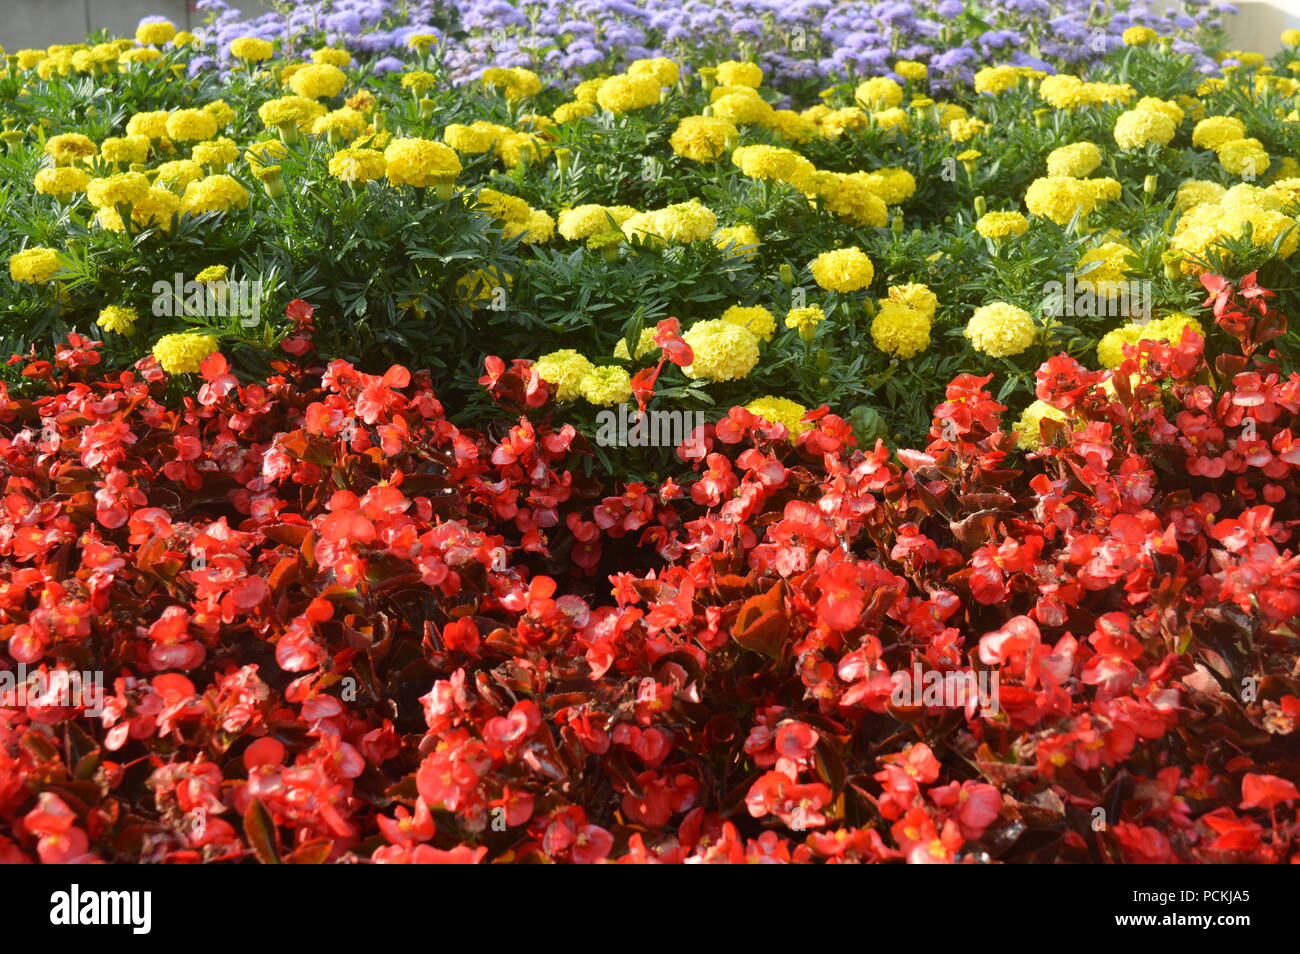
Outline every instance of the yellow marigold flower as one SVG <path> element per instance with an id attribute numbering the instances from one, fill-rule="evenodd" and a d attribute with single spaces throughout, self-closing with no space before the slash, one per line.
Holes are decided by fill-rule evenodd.
<path id="1" fill-rule="evenodd" d="M 1128 46 L 1135 46 L 1148 44 L 1157 40 L 1159 35 L 1153 29 L 1143 26 L 1131 26 L 1124 30 L 1121 36 L 1122 42 Z"/>
<path id="2" fill-rule="evenodd" d="M 816 327 L 827 318 L 819 305 L 788 309 L 784 322 L 785 326 L 790 329 L 797 330 L 803 340 L 811 340 Z"/>
<path id="3" fill-rule="evenodd" d="M 584 239 L 595 234 L 619 228 L 630 218 L 637 214 L 637 210 L 626 206 L 609 207 L 596 204 L 585 204 L 573 208 L 561 211 L 558 218 L 558 230 L 561 236 L 570 241 Z"/>
<path id="4" fill-rule="evenodd" d="M 1066 415 L 1061 411 L 1041 400 L 1036 400 L 1023 411 L 1015 427 L 1018 448 L 1025 450 L 1034 450 L 1042 446 L 1041 422 L 1046 419 L 1063 423 L 1067 421 Z"/>
<path id="5" fill-rule="evenodd" d="M 873 77 L 861 83 L 856 87 L 854 97 L 856 102 L 865 108 L 875 110 L 896 107 L 902 102 L 903 94 L 903 89 L 898 83 L 887 77 Z"/>
<path id="6" fill-rule="evenodd" d="M 751 258 L 757 254 L 760 241 L 759 236 L 752 226 L 745 225 L 720 228 L 713 234 L 713 241 L 715 246 L 732 257 L 740 257 Z"/>
<path id="7" fill-rule="evenodd" d="M 414 34 L 407 37 L 407 45 L 412 49 L 422 54 L 428 50 L 438 39 L 437 35 L 433 34 Z"/>
<path id="8" fill-rule="evenodd" d="M 682 337 L 693 350 L 693 362 L 682 370 L 689 377 L 718 382 L 741 379 L 748 375 L 759 360 L 758 338 L 744 327 L 728 321 L 717 319 L 697 322 Z"/>
<path id="9" fill-rule="evenodd" d="M 132 331 L 134 324 L 139 318 L 139 314 L 134 308 L 112 305 L 101 310 L 96 321 L 97 325 L 109 332 L 127 335 Z"/>
<path id="10" fill-rule="evenodd" d="M 931 320 L 920 310 L 909 306 L 899 301 L 885 300 L 879 304 L 870 329 L 873 341 L 878 349 L 899 359 L 906 360 L 925 351 L 930 343 Z"/>
<path id="11" fill-rule="evenodd" d="M 887 206 L 895 206 L 909 199 L 916 191 L 916 182 L 911 173 L 904 169 L 889 167 L 872 172 L 856 172 L 848 175 L 850 179 L 864 183 L 870 190 L 881 198 Z"/>
<path id="12" fill-rule="evenodd" d="M 204 284 L 220 282 L 228 276 L 228 267 L 223 265 L 213 265 L 202 269 L 196 276 L 196 280 Z"/>
<path id="13" fill-rule="evenodd" d="M 1024 310 L 1004 302 L 996 302 L 978 308 L 967 323 L 964 333 L 976 350 L 994 357 L 1009 357 L 1022 353 L 1033 343 L 1037 333 L 1037 327 L 1031 315 Z"/>
<path id="14" fill-rule="evenodd" d="M 736 125 L 769 124 L 774 114 L 773 107 L 751 89 L 744 92 L 735 92 L 720 96 L 710 107 L 713 115 L 731 122 Z"/>
<path id="15" fill-rule="evenodd" d="M 471 308 L 477 308 L 477 303 L 491 300 L 513 287 L 513 277 L 492 266 L 485 268 L 478 268 L 460 277 L 456 285 L 457 300 L 469 304 Z"/>
<path id="16" fill-rule="evenodd" d="M 16 54 L 18 68 L 21 70 L 30 70 L 37 66 L 46 56 L 45 50 L 31 49 L 20 49 Z"/>
<path id="17" fill-rule="evenodd" d="M 33 181 L 37 193 L 52 195 L 62 201 L 67 201 L 73 193 L 84 191 L 91 178 L 90 174 L 79 168 L 70 166 L 39 169 Z"/>
<path id="18" fill-rule="evenodd" d="M 493 68 L 484 70 L 481 81 L 487 86 L 501 91 L 512 104 L 538 94 L 542 91 L 542 78 L 531 70 L 527 70 L 520 66 L 511 66 L 510 69 Z"/>
<path id="19" fill-rule="evenodd" d="M 280 139 L 269 139 L 255 142 L 249 145 L 244 154 L 245 159 L 254 173 L 263 165 L 272 163 L 281 158 L 288 155 L 288 148 Z"/>
<path id="20" fill-rule="evenodd" d="M 370 112 L 374 109 L 378 102 L 376 96 L 368 90 L 359 90 L 345 99 L 345 105 L 350 108 L 365 112 Z"/>
<path id="21" fill-rule="evenodd" d="M 883 227 L 888 224 L 889 215 L 886 203 L 862 177 L 818 170 L 799 186 L 812 203 L 819 205 L 834 214 L 855 224 L 871 228 Z"/>
<path id="22" fill-rule="evenodd" d="M 597 102 L 602 108 L 611 113 L 618 114 L 656 104 L 660 101 L 661 89 L 659 84 L 652 76 L 620 74 L 609 79 L 602 83 L 597 94 Z"/>
<path id="23" fill-rule="evenodd" d="M 400 82 L 402 88 L 411 90 L 418 94 L 433 89 L 437 84 L 437 79 L 431 72 L 422 71 L 409 71 L 403 74 Z"/>
<path id="24" fill-rule="evenodd" d="M 1146 110 L 1159 113 L 1168 117 L 1176 127 L 1182 123 L 1185 114 L 1183 109 L 1175 102 L 1148 96 L 1140 98 L 1133 108 L 1137 110 Z"/>
<path id="25" fill-rule="evenodd" d="M 240 183 L 229 175 L 217 174 L 190 183 L 186 186 L 182 199 L 182 205 L 185 212 L 192 214 L 198 214 L 211 211 L 226 211 L 234 208 L 243 209 L 249 205 L 249 193 Z"/>
<path id="26" fill-rule="evenodd" d="M 1130 270 L 1128 259 L 1132 254 L 1132 250 L 1126 246 L 1117 242 L 1107 242 L 1081 255 L 1077 264 L 1079 279 L 1096 284 L 1105 284 L 1123 281 Z"/>
<path id="27" fill-rule="evenodd" d="M 170 116 L 170 112 L 165 110 L 139 113 L 134 114 L 128 121 L 126 127 L 127 134 L 131 136 L 144 136 L 152 140 L 167 139 L 167 122 Z"/>
<path id="28" fill-rule="evenodd" d="M 1069 109 L 1088 104 L 1093 101 L 1089 88 L 1080 78 L 1066 74 L 1056 74 L 1045 78 L 1039 85 L 1038 90 L 1039 95 L 1052 106 L 1058 109 Z"/>
<path id="29" fill-rule="evenodd" d="M 496 140 L 494 151 L 506 167 L 512 169 L 524 162 L 535 162 L 545 159 L 554 149 L 544 136 L 520 132 L 508 132 Z"/>
<path id="30" fill-rule="evenodd" d="M 776 319 L 769 310 L 761 306 L 747 306 L 734 305 L 724 311 L 719 320 L 730 322 L 745 328 L 761 341 L 770 341 L 776 333 Z"/>
<path id="31" fill-rule="evenodd" d="M 586 80 L 580 83 L 575 87 L 573 95 L 577 101 L 591 103 L 596 103 L 599 88 L 607 77 L 599 77 Z"/>
<path id="32" fill-rule="evenodd" d="M 143 198 L 147 193 L 150 186 L 148 178 L 144 174 L 136 172 L 127 172 L 106 177 L 93 179 L 86 186 L 87 199 L 97 208 L 115 208 L 120 205 L 129 205 Z"/>
<path id="33" fill-rule="evenodd" d="M 571 401 L 582 396 L 581 382 L 595 370 L 595 366 L 585 357 L 573 349 L 562 349 L 541 356 L 533 366 L 541 379 L 557 386 L 556 400 L 561 401 Z"/>
<path id="34" fill-rule="evenodd" d="M 1077 142 L 1054 150 L 1047 156 L 1047 171 L 1049 176 L 1066 176 L 1076 178 L 1084 178 L 1097 169 L 1103 160 L 1100 148 L 1091 142 Z"/>
<path id="35" fill-rule="evenodd" d="M 1127 103 L 1131 101 L 1136 94 L 1135 88 L 1128 84 L 1085 83 L 1084 90 L 1086 101 L 1091 104 L 1106 104 Z"/>
<path id="36" fill-rule="evenodd" d="M 165 232 L 170 230 L 174 218 L 181 210 L 181 200 L 169 189 L 154 185 L 144 196 L 131 207 L 131 220 L 139 228 L 156 226 Z M 105 207 L 98 210 L 96 221 L 101 227 L 114 231 L 124 231 L 124 226 L 117 208 Z"/>
<path id="37" fill-rule="evenodd" d="M 1125 346 L 1133 346 L 1142 340 L 1158 340 L 1174 343 L 1181 341 L 1184 328 L 1190 328 L 1198 334 L 1204 334 L 1203 328 L 1195 318 L 1184 313 L 1172 313 L 1164 318 L 1142 323 L 1133 322 L 1107 332 L 1099 342 L 1097 348 L 1098 360 L 1103 368 L 1112 369 L 1123 363 Z"/>
<path id="38" fill-rule="evenodd" d="M 473 206 L 482 210 L 492 217 L 503 221 L 520 223 L 527 222 L 532 210 L 525 200 L 490 188 L 484 188 L 479 191 Z"/>
<path id="39" fill-rule="evenodd" d="M 716 75 L 717 81 L 720 85 L 729 86 L 741 86 L 755 88 L 761 86 L 763 78 L 763 70 L 755 63 L 729 60 L 718 64 Z"/>
<path id="40" fill-rule="evenodd" d="M 191 158 L 200 165 L 216 167 L 222 167 L 236 161 L 239 157 L 239 148 L 232 139 L 221 137 L 213 140 L 198 143 L 191 148 Z"/>
<path id="41" fill-rule="evenodd" d="M 555 229 L 555 220 L 551 215 L 543 210 L 530 209 L 527 218 L 521 222 L 509 221 L 504 224 L 503 229 L 506 236 L 511 237 L 521 236 L 524 242 L 532 245 L 545 244 L 553 237 Z"/>
<path id="42" fill-rule="evenodd" d="M 1290 47 L 1300 47 L 1300 29 L 1290 29 L 1282 31 L 1280 39 L 1283 45 Z"/>
<path id="43" fill-rule="evenodd" d="M 707 116 L 690 116 L 681 120 L 670 138 L 669 143 L 676 155 L 699 162 L 712 162 L 720 158 L 738 137 L 737 127 L 725 119 Z"/>
<path id="44" fill-rule="evenodd" d="M 1122 185 L 1115 179 L 1108 177 L 1101 177 L 1092 179 L 1081 180 L 1091 193 L 1097 205 L 1101 205 L 1107 202 L 1117 200 L 1122 194 Z"/>
<path id="45" fill-rule="evenodd" d="M 389 182 L 395 185 L 408 185 L 416 187 L 425 187 L 451 181 L 462 172 L 462 167 L 456 152 L 446 144 L 418 138 L 406 138 L 393 141 L 385 150 L 384 155 L 387 163 L 386 174 Z"/>
<path id="46" fill-rule="evenodd" d="M 639 335 L 636 347 L 635 359 L 639 360 L 658 351 L 659 347 L 655 340 L 656 328 L 650 327 L 643 327 Z M 631 360 L 628 350 L 626 340 L 621 340 L 616 344 L 612 356 L 626 360 Z"/>
<path id="47" fill-rule="evenodd" d="M 153 355 L 165 372 L 173 375 L 198 372 L 203 361 L 218 349 L 218 341 L 216 337 L 197 333 L 182 333 L 163 336 L 153 346 Z"/>
<path id="48" fill-rule="evenodd" d="M 314 120 L 311 127 L 312 134 L 320 135 L 332 134 L 344 140 L 354 140 L 366 132 L 369 122 L 364 113 L 350 107 L 344 107 L 328 112 Z"/>
<path id="49" fill-rule="evenodd" d="M 325 47 L 313 51 L 311 55 L 312 62 L 318 65 L 328 65 L 343 69 L 352 63 L 353 57 L 347 50 L 337 48 Z"/>
<path id="50" fill-rule="evenodd" d="M 42 247 L 31 247 L 12 255 L 9 260 L 9 268 L 11 279 L 18 282 L 33 284 L 45 283 L 60 270 L 61 265 L 58 253 L 53 249 Z"/>
<path id="51" fill-rule="evenodd" d="M 757 179 L 787 182 L 800 188 L 816 170 L 810 161 L 795 151 L 781 147 L 762 145 L 741 146 L 732 151 L 731 161 L 744 175 Z"/>
<path id="52" fill-rule="evenodd" d="M 873 113 L 871 117 L 874 124 L 883 130 L 898 129 L 904 131 L 908 130 L 910 126 L 910 118 L 906 111 L 900 108 L 891 108 Z"/>
<path id="53" fill-rule="evenodd" d="M 836 138 L 849 130 L 865 129 L 872 125 L 873 115 L 856 106 L 852 106 L 830 111 L 822 116 L 818 125 L 823 136 L 830 138 Z"/>
<path id="54" fill-rule="evenodd" d="M 1020 68 L 1008 65 L 999 65 L 984 68 L 976 72 L 974 79 L 974 85 L 977 93 L 986 94 L 997 94 L 1016 87 L 1024 73 Z"/>
<path id="55" fill-rule="evenodd" d="M 94 142 L 84 135 L 79 133 L 68 133 L 51 137 L 47 140 L 43 152 L 54 160 L 56 165 L 61 166 L 69 165 L 79 160 L 93 156 L 97 153 L 98 149 Z"/>
<path id="56" fill-rule="evenodd" d="M 792 110 L 781 109 L 770 112 L 763 124 L 787 142 L 800 143 L 808 142 L 817 136 L 818 130 L 817 124 Z"/>
<path id="57" fill-rule="evenodd" d="M 955 142 L 965 142 L 986 131 L 988 127 L 987 123 L 975 118 L 961 118 L 949 122 L 947 128 L 949 138 Z"/>
<path id="58" fill-rule="evenodd" d="M 1268 189 L 1264 189 L 1247 183 L 1241 183 L 1224 191 L 1218 203 L 1225 208 L 1251 208 L 1275 211 L 1282 211 L 1284 203 L 1278 195 Z"/>
<path id="59" fill-rule="evenodd" d="M 594 115 L 597 110 L 593 104 L 580 101 L 574 101 L 562 104 L 552 112 L 552 119 L 557 123 L 562 124 Z"/>
<path id="60" fill-rule="evenodd" d="M 1177 210 L 1184 211 L 1199 205 L 1210 204 L 1216 204 L 1225 193 L 1224 187 L 1216 183 L 1202 180 L 1189 180 L 1180 186 L 1176 195 L 1175 206 Z"/>
<path id="61" fill-rule="evenodd" d="M 1267 191 L 1279 199 L 1282 208 L 1300 212 L 1300 177 L 1287 177 L 1278 179 L 1267 187 Z"/>
<path id="62" fill-rule="evenodd" d="M 270 58 L 274 54 L 272 43 L 262 39 L 253 37 L 240 37 L 231 42 L 229 49 L 230 55 L 248 62 L 259 62 Z"/>
<path id="63" fill-rule="evenodd" d="M 925 80 L 928 76 L 928 69 L 926 65 L 920 62 L 908 60 L 899 60 L 894 65 L 894 72 L 909 81 L 918 82 Z"/>
<path id="64" fill-rule="evenodd" d="M 933 320 L 939 303 L 936 295 L 927 285 L 919 283 L 909 283 L 902 285 L 889 286 L 887 292 L 888 300 L 901 304 L 920 312 L 929 320 Z"/>
<path id="65" fill-rule="evenodd" d="M 1260 247 L 1270 247 L 1282 236 L 1277 252 L 1279 258 L 1288 259 L 1300 244 L 1300 232 L 1296 220 L 1278 211 L 1251 207 L 1226 207 L 1218 225 L 1219 233 L 1230 236 L 1243 236 L 1249 224 L 1251 231 L 1251 244 Z"/>
<path id="66" fill-rule="evenodd" d="M 386 161 L 382 152 L 373 149 L 359 148 L 349 148 L 336 151 L 328 162 L 328 170 L 331 175 L 344 182 L 366 182 L 385 177 Z"/>
<path id="67" fill-rule="evenodd" d="M 814 425 L 801 420 L 809 411 L 806 407 L 786 398 L 768 395 L 760 397 L 745 405 L 745 409 L 770 423 L 783 425 L 787 432 L 787 439 L 792 443 L 796 443 L 799 436 Z"/>
<path id="68" fill-rule="evenodd" d="M 148 47 L 124 51 L 118 59 L 119 66 L 129 66 L 159 61 L 163 56 L 158 50 Z"/>
<path id="69" fill-rule="evenodd" d="M 654 79 L 659 86 L 663 87 L 670 86 L 677 82 L 680 76 L 679 66 L 671 59 L 663 57 L 636 60 L 628 66 L 627 73 L 634 76 L 647 75 Z"/>
<path id="70" fill-rule="evenodd" d="M 197 36 L 189 31 L 179 31 L 170 41 L 172 46 L 179 49 L 188 46 L 197 46 L 201 45 Z"/>
<path id="71" fill-rule="evenodd" d="M 480 121 L 471 125 L 451 124 L 445 128 L 443 138 L 446 143 L 458 152 L 466 154 L 481 154 L 492 149 L 497 139 L 510 132 L 507 128 Z"/>
<path id="72" fill-rule="evenodd" d="M 662 209 L 630 216 L 623 224 L 623 231 L 629 238 L 654 239 L 682 244 L 708 239 L 717 227 L 716 215 L 696 200 L 675 204 Z"/>
<path id="73" fill-rule="evenodd" d="M 874 276 L 874 267 L 869 257 L 857 246 L 829 251 L 818 255 L 810 264 L 810 270 L 816 283 L 825 290 L 846 293 L 863 289 L 869 286 Z"/>
<path id="74" fill-rule="evenodd" d="M 1124 149 L 1137 149 L 1153 142 L 1166 146 L 1175 135 L 1176 129 L 1175 123 L 1166 114 L 1146 109 L 1134 109 L 1121 114 L 1116 121 L 1113 132 L 1117 144 Z"/>
<path id="75" fill-rule="evenodd" d="M 1230 140 L 1221 144 L 1216 150 L 1221 166 L 1230 173 L 1249 179 L 1261 176 L 1267 171 L 1271 163 L 1270 157 L 1258 139 L 1249 138 Z"/>
<path id="76" fill-rule="evenodd" d="M 198 141 L 212 139 L 217 134 L 217 123 L 213 116 L 199 109 L 181 109 L 172 112 L 167 119 L 166 126 L 167 139 L 181 141 Z"/>
<path id="77" fill-rule="evenodd" d="M 581 397 L 591 404 L 601 406 L 611 406 L 626 402 L 632 397 L 632 390 L 629 372 L 619 366 L 607 365 L 595 367 L 578 381 L 578 387 Z"/>
<path id="78" fill-rule="evenodd" d="M 297 95 L 292 95 L 267 101 L 258 109 L 258 115 L 265 127 L 293 127 L 308 130 L 316 119 L 326 113 L 326 107 L 315 100 Z"/>
<path id="79" fill-rule="evenodd" d="M 100 145 L 100 154 L 106 161 L 122 165 L 142 164 L 147 160 L 151 143 L 148 137 L 139 135 L 129 135 L 124 137 L 107 138 Z"/>
<path id="80" fill-rule="evenodd" d="M 1087 181 L 1065 176 L 1050 176 L 1034 180 L 1026 191 L 1025 202 L 1030 213 L 1047 218 L 1060 225 L 1068 224 L 1075 214 L 1088 215 L 1096 208 L 1097 198 L 1094 187 L 1088 185 Z"/>

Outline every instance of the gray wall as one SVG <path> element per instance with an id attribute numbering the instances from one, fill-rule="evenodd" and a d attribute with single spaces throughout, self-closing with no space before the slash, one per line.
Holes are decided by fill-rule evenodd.
<path id="1" fill-rule="evenodd" d="M 11 52 L 21 48 L 43 48 L 56 43 L 73 43 L 82 41 L 89 32 L 103 28 L 121 36 L 132 36 L 140 18 L 152 15 L 165 16 L 183 30 L 200 25 L 204 13 L 190 10 L 189 0 L 0 0 L 0 46 Z M 269 7 L 258 0 L 232 0 L 231 5 L 243 11 L 247 17 L 267 12 Z"/>

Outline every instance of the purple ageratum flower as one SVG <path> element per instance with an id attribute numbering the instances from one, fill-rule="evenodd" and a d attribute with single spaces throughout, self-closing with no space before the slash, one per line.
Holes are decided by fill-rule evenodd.
<path id="1" fill-rule="evenodd" d="M 374 63 L 372 69 L 377 74 L 403 71 L 406 67 L 405 62 L 398 58 L 393 56 L 385 56 Z"/>
<path id="2" fill-rule="evenodd" d="M 959 16 L 964 12 L 964 4 L 959 0 L 942 0 L 936 7 L 936 12 L 939 17 L 945 20 L 950 20 Z"/>
<path id="3" fill-rule="evenodd" d="M 1018 46 L 1023 43 L 1023 38 L 1017 32 L 1006 30 L 992 30 L 984 33 L 978 39 L 980 46 L 987 50 L 1000 50 L 1010 46 Z"/>
<path id="4" fill-rule="evenodd" d="M 1050 63 L 1021 51 L 1015 51 L 1012 55 L 1010 61 L 1012 66 L 1026 67 L 1050 74 L 1058 72 Z"/>

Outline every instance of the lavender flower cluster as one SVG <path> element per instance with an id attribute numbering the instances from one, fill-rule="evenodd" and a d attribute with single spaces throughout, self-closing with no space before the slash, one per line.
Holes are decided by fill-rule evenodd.
<path id="1" fill-rule="evenodd" d="M 346 48 L 381 72 L 402 69 L 411 53 L 406 42 L 411 35 L 432 34 L 445 39 L 445 59 L 455 82 L 470 83 L 491 65 L 535 68 L 553 82 L 570 82 L 601 72 L 613 72 L 634 59 L 666 55 L 689 67 L 740 56 L 757 59 L 773 83 L 891 74 L 891 64 L 900 58 L 926 62 L 939 85 L 970 81 L 975 71 L 988 64 L 1011 63 L 1053 72 L 1062 65 L 1086 63 L 1119 46 L 1123 29 L 1140 24 L 1172 38 L 1175 51 L 1194 57 L 1207 74 L 1219 69 L 1194 38 L 1221 27 L 1223 18 L 1236 12 L 1230 5 L 1191 0 L 1160 13 L 1138 0 L 1103 5 L 1093 0 L 939 0 L 927 3 L 899 0 L 593 0 L 278 0 L 281 11 L 247 19 L 227 0 L 197 0 L 209 23 L 199 31 L 212 53 L 195 61 L 194 70 L 226 65 L 230 41 L 244 35 L 279 41 L 283 55 L 297 56 L 323 42 Z"/>

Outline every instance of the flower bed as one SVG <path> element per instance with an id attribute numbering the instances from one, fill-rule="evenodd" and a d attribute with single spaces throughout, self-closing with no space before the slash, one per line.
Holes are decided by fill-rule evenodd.
<path id="1" fill-rule="evenodd" d="M 1300 35 L 1273 61 L 1223 47 L 1216 16 L 1024 1 L 991 13 L 971 4 L 655 4 L 476 4 L 304 3 L 250 23 L 208 0 L 214 19 L 195 35 L 148 19 L 133 39 L 10 53 L 0 83 L 8 281 L 0 281 L 6 363 L 0 373 L 0 861 L 79 862 L 1286 862 L 1300 860 L 1294 740 L 1300 714 L 1297 414 L 1295 250 L 1300 243 Z"/>
<path id="2" fill-rule="evenodd" d="M 858 448 L 844 419 L 823 413 L 791 445 L 786 430 L 738 408 L 706 433 L 696 480 L 607 492 L 571 466 L 584 452 L 574 428 L 520 422 L 495 439 L 452 426 L 424 376 L 395 365 L 379 377 L 334 360 L 322 374 L 289 364 L 270 380 L 241 386 L 220 353 L 204 359 L 198 396 L 169 404 L 156 360 L 102 377 L 97 345 L 80 339 L 22 372 L 47 384 L 47 396 L 0 403 L 9 529 L 0 542 L 7 578 L 0 596 L 9 656 L 41 670 L 108 670 L 113 678 L 94 716 L 51 696 L 0 712 L 0 816 L 15 829 L 0 845 L 4 860 L 320 861 L 359 857 L 383 863 L 554 860 L 576 862 L 1296 861 L 1293 739 L 1300 713 L 1295 620 L 1300 613 L 1300 557 L 1295 556 L 1300 379 L 1251 354 L 1286 327 L 1258 286 L 1211 283 L 1219 323 L 1242 341 L 1242 353 L 1218 358 L 1214 388 L 1198 335 L 1138 344 L 1115 371 L 1093 372 L 1060 355 L 1035 373 L 1046 445 L 1022 461 L 984 377 L 962 375 L 949 384 L 924 451 Z M 930 696 L 924 674 L 997 689 L 994 695 Z M 492 389 L 508 401 L 532 370 L 523 365 L 497 374 Z"/>

